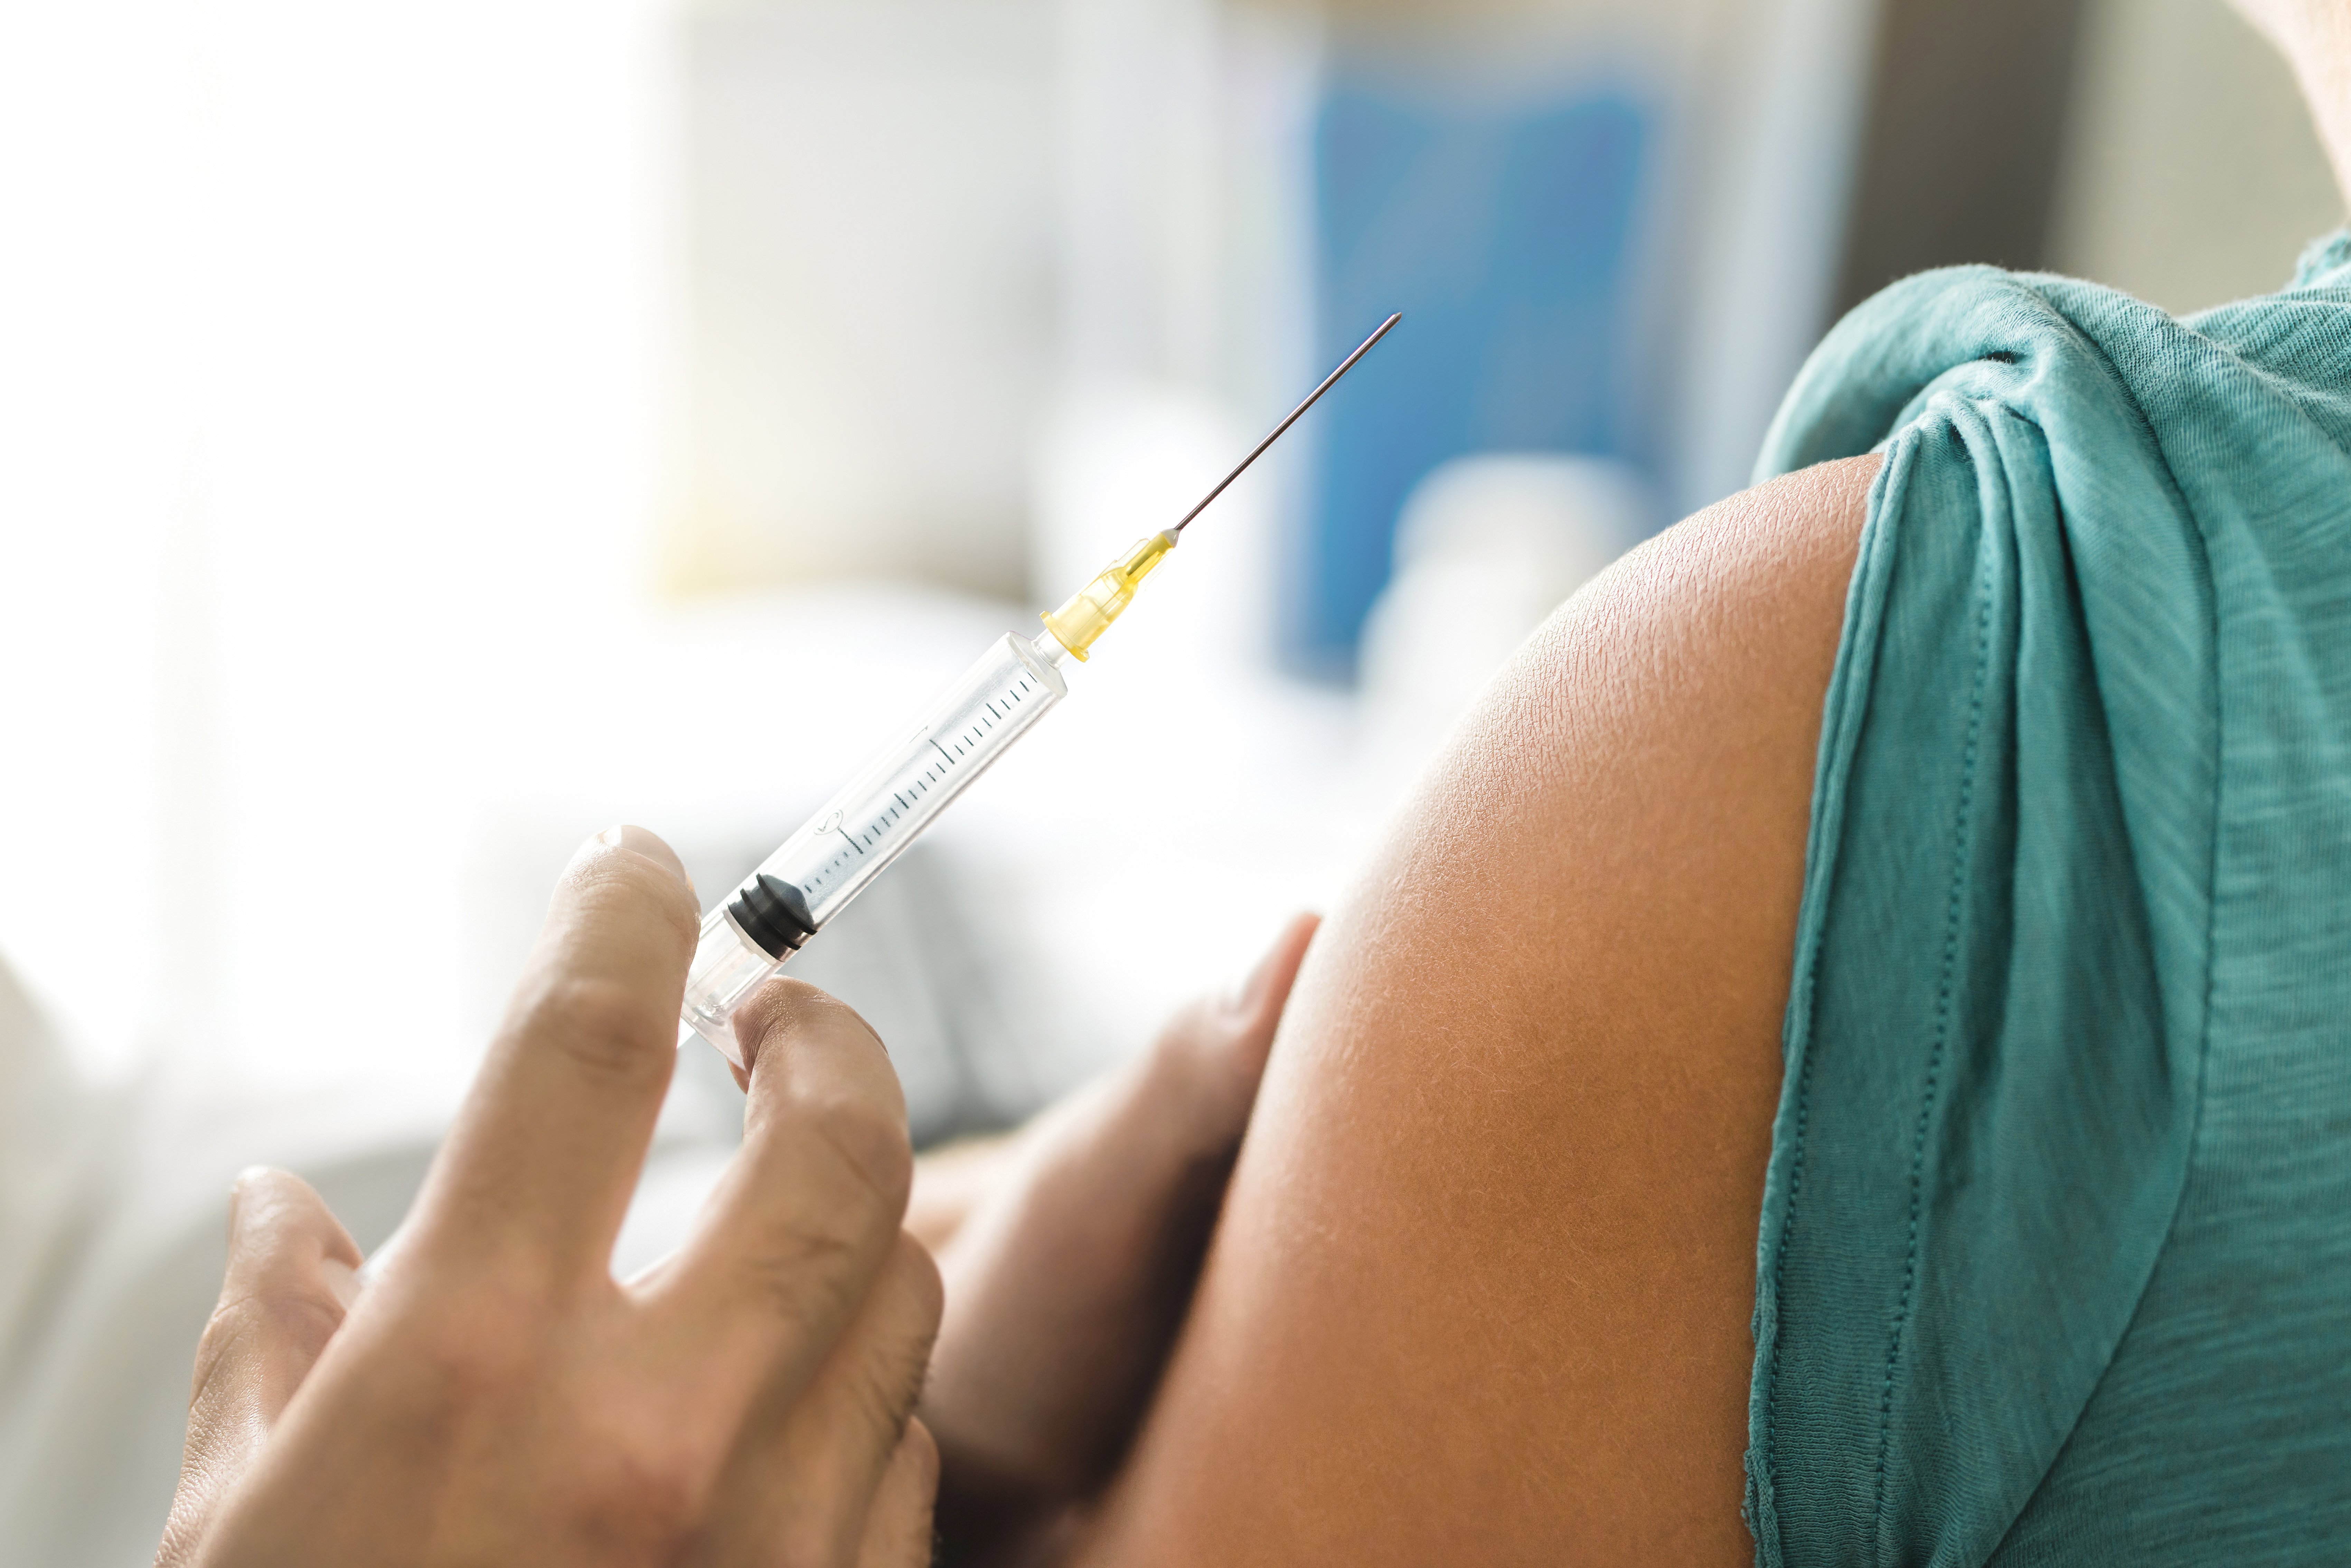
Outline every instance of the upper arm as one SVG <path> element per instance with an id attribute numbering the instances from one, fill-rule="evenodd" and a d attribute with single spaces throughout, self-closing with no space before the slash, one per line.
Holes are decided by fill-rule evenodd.
<path id="1" fill-rule="evenodd" d="M 1358 884 L 1321 931 L 1293 993 L 1202 1282 L 1156 1402 L 1081 1554 L 1096 1563 L 1505 1561 L 1750 1561 L 1740 1513 L 1757 1220 L 1770 1141 L 1819 726 L 1875 457 L 1811 468 L 1732 498 L 1645 545 L 1561 609 L 1496 682 L 1431 769 Z"/>

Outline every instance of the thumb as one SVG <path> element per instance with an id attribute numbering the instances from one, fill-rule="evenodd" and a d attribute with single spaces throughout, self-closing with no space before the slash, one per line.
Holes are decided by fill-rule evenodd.
<path id="1" fill-rule="evenodd" d="M 354 1241 L 309 1185 L 284 1172 L 256 1167 L 241 1176 L 232 1194 L 229 1253 L 223 1291 L 197 1348 L 182 1476 L 158 1559 L 159 1568 L 170 1568 L 190 1560 L 214 1508 L 256 1456 L 276 1421 L 340 1323 L 357 1291 L 354 1272 L 361 1259 Z"/>

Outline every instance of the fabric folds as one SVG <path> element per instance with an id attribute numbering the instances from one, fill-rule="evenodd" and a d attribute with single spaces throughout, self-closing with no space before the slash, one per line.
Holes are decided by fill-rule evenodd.
<path id="1" fill-rule="evenodd" d="M 1748 1507 L 1762 1564 L 2337 1561 L 2351 1530 L 2351 250 L 2340 238 L 2314 252 L 2292 289 L 2185 321 L 2094 285 L 1970 267 L 1911 278 L 1860 308 L 1815 352 L 1772 428 L 1758 476 L 1877 449 L 1883 452 L 1824 715 L 1778 1114 L 1760 1247 Z"/>

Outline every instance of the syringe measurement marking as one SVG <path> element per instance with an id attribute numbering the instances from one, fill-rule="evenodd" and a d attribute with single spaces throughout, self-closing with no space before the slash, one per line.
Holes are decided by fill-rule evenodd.
<path id="1" fill-rule="evenodd" d="M 891 811 L 887 819 L 875 821 L 860 836 L 852 837 L 844 830 L 841 834 L 860 857 L 881 837 L 885 836 L 887 828 L 897 820 L 898 812 Z M 942 758 L 942 765 L 937 768 L 926 770 L 922 779 L 915 785 L 927 792 L 928 784 L 943 776 L 946 770 L 953 768 L 956 759 L 948 757 L 946 751 L 939 747 L 935 737 L 925 737 Z M 977 725 L 967 738 L 976 746 L 982 731 Z M 912 806 L 893 792 L 893 798 L 911 811 Z M 819 881 L 834 868 L 829 865 L 813 882 Z M 962 746 L 957 742 L 957 752 L 962 753 Z"/>
<path id="2" fill-rule="evenodd" d="M 1035 683 L 1024 675 L 1013 686 L 997 694 L 1008 706 L 1000 709 L 986 698 L 981 701 L 989 716 L 978 718 L 967 729 L 950 737 L 947 744 L 956 749 L 952 756 L 935 736 L 925 737 L 941 760 L 904 785 L 907 791 L 927 796 L 933 784 L 942 782 L 977 749 L 981 739 L 1010 716 L 1008 703 L 1023 700 Z M 853 834 L 845 828 L 835 830 L 846 847 L 807 880 L 803 890 L 813 898 L 852 865 L 860 861 L 897 826 L 912 816 L 914 804 L 903 793 L 893 791 L 892 797 L 899 809 L 888 809 L 861 832 Z"/>

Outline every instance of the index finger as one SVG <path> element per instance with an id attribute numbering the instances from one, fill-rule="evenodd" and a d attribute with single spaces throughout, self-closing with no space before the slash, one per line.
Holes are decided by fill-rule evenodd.
<path id="1" fill-rule="evenodd" d="M 620 826 L 597 836 L 576 852 L 556 887 L 543 930 L 498 1033 L 419 1200 L 416 1246 L 490 1253 L 510 1262 L 563 1271 L 605 1270 L 674 1068 L 682 993 L 699 925 L 692 890 L 673 852 L 645 829 Z"/>

